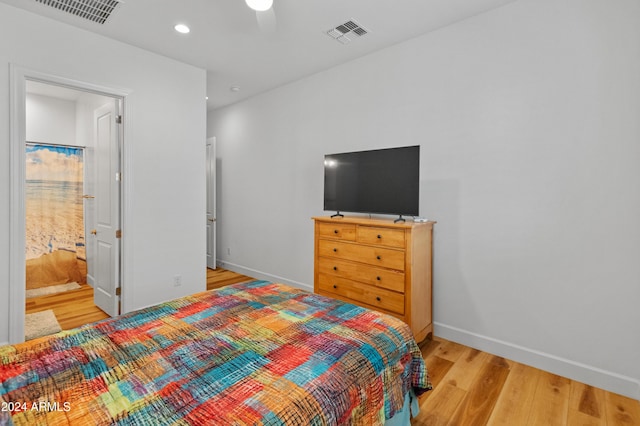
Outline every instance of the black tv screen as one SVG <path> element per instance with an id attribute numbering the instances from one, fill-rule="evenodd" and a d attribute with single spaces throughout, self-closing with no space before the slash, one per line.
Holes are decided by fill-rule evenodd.
<path id="1" fill-rule="evenodd" d="M 403 147 L 325 155 L 324 168 L 324 210 L 328 211 L 407 215 L 418 216 L 419 204 L 419 174 L 420 146 Z"/>

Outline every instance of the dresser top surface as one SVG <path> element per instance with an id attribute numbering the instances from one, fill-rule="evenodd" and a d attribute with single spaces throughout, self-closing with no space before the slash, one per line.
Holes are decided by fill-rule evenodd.
<path id="1" fill-rule="evenodd" d="M 337 217 L 323 216 L 312 217 L 312 219 L 317 222 L 337 223 L 350 224 L 356 224 L 372 226 L 382 226 L 406 229 L 404 228 L 411 228 L 423 226 L 432 227 L 436 222 L 434 221 L 416 222 L 411 219 L 406 219 L 406 222 L 398 222 L 394 223 L 394 219 L 372 218 L 352 216 Z"/>

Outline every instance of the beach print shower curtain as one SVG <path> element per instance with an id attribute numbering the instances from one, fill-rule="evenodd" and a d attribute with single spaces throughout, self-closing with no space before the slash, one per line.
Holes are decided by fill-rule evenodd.
<path id="1" fill-rule="evenodd" d="M 83 265 L 86 258 L 84 239 L 83 200 L 83 148 L 38 144 L 26 144 L 26 182 L 25 189 L 26 229 L 27 289 L 31 289 L 73 282 L 83 283 L 87 272 Z"/>

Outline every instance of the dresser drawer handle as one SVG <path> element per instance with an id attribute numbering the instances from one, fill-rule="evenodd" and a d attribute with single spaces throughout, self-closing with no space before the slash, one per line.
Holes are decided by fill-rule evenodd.
<path id="1" fill-rule="evenodd" d="M 376 256 L 377 260 L 381 260 L 381 256 L 377 255 L 379 256 Z"/>
<path id="2" fill-rule="evenodd" d="M 382 237 L 379 233 L 377 236 L 378 239 L 381 239 Z"/>
<path id="3" fill-rule="evenodd" d="M 333 285 L 333 288 L 336 289 L 337 289 L 337 285 Z"/>
<path id="4" fill-rule="evenodd" d="M 381 281 L 381 277 L 379 276 L 377 276 L 376 279 L 377 281 Z"/>
<path id="5" fill-rule="evenodd" d="M 381 299 L 378 295 L 378 297 L 376 297 L 376 299 L 379 303 L 381 300 Z"/>
<path id="6" fill-rule="evenodd" d="M 337 252 L 339 250 L 337 248 L 333 248 L 333 252 Z"/>
<path id="7" fill-rule="evenodd" d="M 337 269 L 337 266 L 334 266 L 333 269 L 335 271 L 337 271 L 338 267 Z"/>
<path id="8" fill-rule="evenodd" d="M 338 229 L 334 230 L 334 234 L 338 234 L 340 232 L 337 230 Z"/>

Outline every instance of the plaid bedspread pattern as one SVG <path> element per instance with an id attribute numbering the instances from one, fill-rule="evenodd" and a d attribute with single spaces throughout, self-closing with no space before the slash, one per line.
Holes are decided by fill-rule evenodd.
<path id="1" fill-rule="evenodd" d="M 0 424 L 156 425 L 163 424 L 186 425 L 213 424 L 255 425 L 304 425 L 381 424 L 402 408 L 404 397 L 412 388 L 417 395 L 431 388 L 422 356 L 407 326 L 400 320 L 352 305 L 275 283 L 256 281 L 189 296 L 38 340 L 0 348 L 0 401 L 4 408 L 0 413 Z"/>

